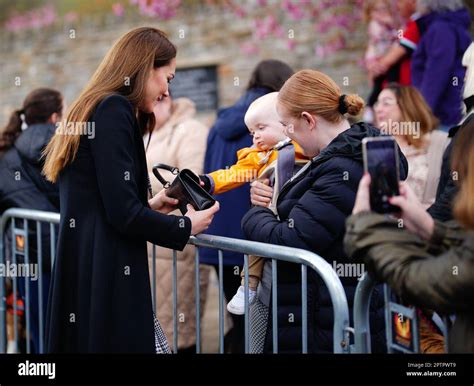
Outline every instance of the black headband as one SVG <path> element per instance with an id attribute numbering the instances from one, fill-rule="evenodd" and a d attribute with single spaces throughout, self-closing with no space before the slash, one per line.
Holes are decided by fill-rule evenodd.
<path id="1" fill-rule="evenodd" d="M 345 98 L 346 96 L 347 95 L 343 94 L 339 97 L 338 107 L 338 111 L 343 115 L 348 112 L 348 109 L 345 103 Z"/>

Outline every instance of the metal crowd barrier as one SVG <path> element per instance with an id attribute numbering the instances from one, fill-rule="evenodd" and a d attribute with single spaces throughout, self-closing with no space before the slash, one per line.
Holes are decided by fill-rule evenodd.
<path id="1" fill-rule="evenodd" d="M 42 266 L 43 260 L 42 251 L 42 238 L 41 238 L 43 223 L 49 223 L 50 231 L 50 250 L 51 268 L 54 262 L 56 242 L 54 225 L 59 223 L 59 214 L 57 213 L 23 209 L 13 208 L 4 212 L 0 219 L 0 262 L 5 268 L 6 262 L 5 249 L 6 233 L 6 227 L 8 220 L 11 220 L 10 226 L 11 234 L 11 263 L 17 265 L 17 256 L 22 256 L 24 263 L 19 263 L 28 266 L 30 261 L 29 250 L 29 221 L 36 222 L 36 235 L 38 283 L 38 314 L 39 346 L 37 349 L 39 353 L 44 353 L 44 338 L 43 333 L 45 324 L 44 320 L 43 287 L 43 271 Z M 6 277 L 0 277 L 0 353 L 6 353 L 7 333 L 6 319 L 7 311 L 7 303 L 5 283 Z M 31 341 L 30 337 L 31 331 L 30 292 L 30 282 L 29 277 L 25 277 L 25 287 L 24 312 L 26 324 L 26 352 L 31 353 Z M 19 352 L 18 342 L 19 340 L 18 331 L 18 315 L 19 311 L 17 302 L 18 276 L 12 276 L 13 300 L 13 317 L 14 343 L 13 352 Z M 16 226 L 17 222 L 21 222 L 21 226 Z"/>
<path id="2" fill-rule="evenodd" d="M 319 256 L 306 250 L 210 235 L 200 235 L 189 239 L 189 243 L 197 247 L 213 248 L 218 250 L 219 278 L 219 353 L 224 353 L 224 315 L 223 274 L 223 250 L 244 253 L 245 285 L 245 352 L 249 353 L 250 341 L 249 330 L 250 322 L 248 298 L 248 255 L 255 255 L 272 259 L 272 294 L 273 352 L 278 354 L 277 301 L 277 260 L 301 264 L 302 336 L 302 353 L 308 353 L 307 289 L 307 268 L 314 269 L 321 278 L 327 287 L 332 301 L 334 315 L 333 346 L 334 353 L 349 353 L 349 334 L 352 330 L 349 326 L 349 314 L 347 301 L 343 287 L 332 266 Z M 12 220 L 10 228 L 12 235 L 12 262 L 17 254 L 23 255 L 26 264 L 29 260 L 28 251 L 28 229 L 29 221 L 36 221 L 38 252 L 37 260 L 40 267 L 42 262 L 41 237 L 42 222 L 48 222 L 50 227 L 51 246 L 50 257 L 54 260 L 55 250 L 55 233 L 54 224 L 59 224 L 59 214 L 55 213 L 13 208 L 5 211 L 0 220 L 0 263 L 5 263 L 5 250 L 4 241 L 7 221 Z M 201 349 L 200 286 L 199 251 L 196 247 L 195 264 L 196 345 L 196 352 L 199 353 Z M 173 294 L 172 298 L 173 310 L 173 351 L 178 352 L 177 297 L 177 252 L 173 251 L 172 273 L 173 277 Z M 0 282 L 0 352 L 6 352 L 6 303 L 5 278 L 1 277 Z M 27 353 L 30 353 L 30 311 L 28 306 L 30 302 L 27 280 L 25 301 Z M 13 280 L 14 300 L 13 304 L 15 337 L 15 344 L 18 351 L 16 276 Z M 155 294 L 156 290 L 155 266 L 156 251 L 153 247 L 152 271 L 152 293 L 153 305 L 156 310 Z M 43 303 L 39 305 L 39 330 L 44 331 Z M 16 236 L 24 238 L 23 250 L 19 250 Z M 43 353 L 43 336 L 41 332 L 39 352 Z M 40 269 L 39 281 L 40 290 L 42 287 L 42 277 Z M 22 227 L 16 227 L 16 221 L 22 221 Z M 41 297 L 37 299 L 41 303 Z"/>
<path id="3" fill-rule="evenodd" d="M 301 264 L 302 312 L 302 352 L 306 354 L 308 349 L 307 334 L 308 330 L 307 319 L 307 267 L 314 269 L 322 279 L 328 289 L 332 302 L 334 314 L 333 347 L 334 353 L 349 353 L 349 315 L 347 301 L 343 287 L 331 265 L 318 255 L 305 250 L 269 244 L 208 235 L 202 235 L 191 238 L 190 243 L 197 246 L 219 249 L 219 271 L 222 272 L 222 250 L 244 253 L 245 285 L 245 353 L 249 352 L 249 327 L 248 280 L 248 255 L 260 256 L 272 259 L 272 292 L 273 352 L 278 353 L 278 341 L 277 318 L 278 309 L 277 300 L 277 260 Z M 220 296 L 219 321 L 223 321 L 222 308 L 223 301 L 222 292 L 222 282 L 220 278 Z M 223 352 L 223 341 L 222 328 L 220 328 L 220 352 Z M 198 260 L 198 254 L 196 254 L 196 263 Z"/>
<path id="4" fill-rule="evenodd" d="M 373 290 L 376 284 L 372 277 L 371 278 L 366 271 L 361 278 L 356 288 L 354 299 L 353 313 L 354 323 L 354 345 L 353 352 L 358 353 L 371 353 L 370 319 L 369 320 L 370 312 L 370 302 Z"/>
<path id="5" fill-rule="evenodd" d="M 420 353 L 420 348 L 419 323 L 415 307 L 408 307 L 397 303 L 393 301 L 392 292 L 388 285 L 384 283 L 385 319 L 385 326 L 387 349 L 388 353 L 400 352 L 403 353 Z M 370 324 L 369 316 L 370 314 L 370 301 L 373 290 L 378 283 L 366 272 L 361 278 L 356 289 L 353 312 L 354 320 L 354 348 L 351 352 L 360 353 L 371 353 Z M 394 338 L 397 333 L 394 329 L 395 324 L 394 317 L 402 319 L 409 319 L 409 334 L 410 338 L 403 342 L 403 335 L 398 343 Z M 444 337 L 446 353 L 448 345 L 448 331 L 449 321 L 448 317 L 444 317 L 442 330 Z"/>

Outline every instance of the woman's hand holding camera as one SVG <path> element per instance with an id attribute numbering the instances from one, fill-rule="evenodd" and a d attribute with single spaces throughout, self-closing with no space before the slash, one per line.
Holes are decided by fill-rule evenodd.
<path id="1" fill-rule="evenodd" d="M 396 214 L 399 219 L 403 220 L 403 226 L 423 239 L 428 239 L 432 236 L 434 228 L 434 220 L 426 211 L 423 205 L 422 205 L 413 191 L 406 182 L 400 182 L 399 187 L 400 195 L 389 198 L 390 204 L 400 207 L 400 213 Z M 370 205 L 370 183 L 371 181 L 370 174 L 365 173 L 360 182 L 353 210 L 353 214 L 371 210 Z"/>
<path id="2" fill-rule="evenodd" d="M 391 204 L 400 207 L 401 211 L 399 218 L 403 220 L 403 225 L 412 232 L 416 234 L 420 237 L 426 240 L 430 239 L 433 233 L 434 227 L 434 220 L 426 211 L 423 205 L 422 205 L 413 191 L 406 182 L 400 182 L 399 188 L 400 194 L 399 196 L 391 197 L 389 200 Z"/>

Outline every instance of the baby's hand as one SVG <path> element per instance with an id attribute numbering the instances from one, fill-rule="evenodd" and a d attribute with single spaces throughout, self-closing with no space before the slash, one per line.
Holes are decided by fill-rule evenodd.
<path id="1" fill-rule="evenodd" d="M 210 177 L 206 175 L 199 175 L 199 180 L 200 186 L 204 188 L 207 192 L 210 192 L 211 188 L 211 184 Z"/>

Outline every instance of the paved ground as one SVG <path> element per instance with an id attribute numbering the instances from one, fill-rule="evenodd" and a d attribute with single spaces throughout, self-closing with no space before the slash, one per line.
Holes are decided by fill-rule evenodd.
<path id="1" fill-rule="evenodd" d="M 209 276 L 208 295 L 201 328 L 202 335 L 202 353 L 214 353 L 218 352 L 219 339 L 218 302 L 218 281 L 216 273 L 214 269 L 212 269 Z M 226 316 L 224 324 L 225 333 L 233 325 L 224 303 L 224 308 Z"/>

